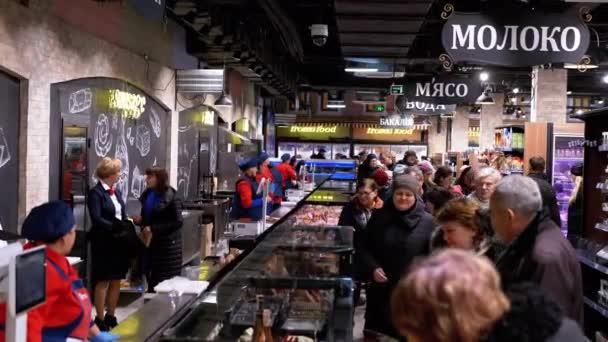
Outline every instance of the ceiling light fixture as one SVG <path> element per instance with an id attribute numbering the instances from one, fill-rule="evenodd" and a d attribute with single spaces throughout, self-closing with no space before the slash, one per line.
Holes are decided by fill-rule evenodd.
<path id="1" fill-rule="evenodd" d="M 578 109 L 577 111 L 576 109 L 576 114 L 579 115 L 583 113 L 583 110 L 582 109 Z"/>
<path id="2" fill-rule="evenodd" d="M 358 73 L 371 73 L 378 72 L 378 68 L 360 68 L 352 67 L 348 67 L 344 69 L 345 72 Z"/>
<path id="3" fill-rule="evenodd" d="M 516 87 L 517 88 L 515 88 L 511 91 L 515 94 L 518 94 L 520 91 L 520 89 Z"/>
<path id="4" fill-rule="evenodd" d="M 479 79 L 483 82 L 484 82 L 488 81 L 489 77 L 489 73 L 487 72 L 481 72 L 479 75 Z"/>
<path id="5" fill-rule="evenodd" d="M 233 103 L 231 98 L 229 94 L 228 95 L 226 89 L 228 88 L 227 81 L 228 83 L 228 78 L 226 77 L 227 71 L 226 72 L 225 62 L 224 64 L 223 74 L 222 72 L 224 82 L 223 83 L 223 87 L 222 92 L 219 98 L 218 97 L 214 103 L 214 106 L 219 107 L 232 107 Z"/>
<path id="6" fill-rule="evenodd" d="M 328 104 L 326 107 L 330 109 L 339 109 L 346 108 L 346 105 L 344 104 Z"/>
<path id="7" fill-rule="evenodd" d="M 566 94 L 568 95 L 572 95 L 572 91 L 567 91 Z"/>
<path id="8" fill-rule="evenodd" d="M 608 83 L 608 75 L 605 75 L 602 79 L 604 83 Z"/>
<path id="9" fill-rule="evenodd" d="M 568 63 L 564 63 L 563 69 L 570 69 L 584 71 L 590 69 L 595 69 L 599 68 L 599 65 L 593 64 L 580 64 Z"/>

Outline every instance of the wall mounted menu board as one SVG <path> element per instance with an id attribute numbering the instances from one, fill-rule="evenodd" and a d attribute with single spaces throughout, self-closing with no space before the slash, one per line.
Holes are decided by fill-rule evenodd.
<path id="1" fill-rule="evenodd" d="M 145 170 L 151 166 L 165 167 L 168 150 L 167 126 L 168 126 L 167 112 L 160 104 L 137 88 L 120 80 L 100 78 L 90 78 L 71 81 L 52 86 L 52 105 L 62 114 L 51 118 L 51 142 L 56 141 L 56 135 L 61 133 L 61 126 L 57 127 L 57 118 L 83 125 L 88 125 L 88 162 L 89 186 L 92 187 L 98 182 L 94 174 L 96 166 L 103 157 L 119 158 L 123 164 L 120 181 L 116 187 L 122 192 L 123 200 L 130 202 L 136 201 L 145 190 Z M 51 171 L 51 182 L 59 182 L 53 176 Z M 58 152 L 51 150 L 51 159 Z"/>
<path id="2" fill-rule="evenodd" d="M 17 232 L 18 211 L 19 175 L 19 134 L 19 105 L 20 101 L 19 80 L 11 77 L 0 71 L 0 178 L 3 182 L 2 189 L 2 196 L 0 196 L 0 224 L 4 230 L 12 232 Z"/>

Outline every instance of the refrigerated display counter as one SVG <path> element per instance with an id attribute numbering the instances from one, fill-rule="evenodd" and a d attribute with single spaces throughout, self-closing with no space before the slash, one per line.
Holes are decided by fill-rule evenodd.
<path id="1" fill-rule="evenodd" d="M 229 265 L 222 270 L 211 280 L 208 289 L 198 296 L 170 294 L 159 294 L 114 330 L 126 341 L 236 341 L 243 332 L 255 322 L 256 297 L 263 296 L 263 308 L 272 310 L 272 332 L 278 336 L 306 336 L 325 341 L 352 341 L 353 313 L 352 290 L 353 286 L 351 277 L 352 267 L 353 229 L 349 227 L 337 227 L 337 221 L 342 208 L 339 204 L 323 205 L 308 202 L 317 195 L 325 195 L 328 190 L 320 189 L 329 180 L 317 178 L 317 187 L 292 209 L 281 208 L 282 217 L 266 231 L 257 237 L 253 248 L 244 251 Z M 341 191 L 333 190 L 333 196 L 339 195 Z"/>
<path id="2" fill-rule="evenodd" d="M 356 179 L 357 163 L 353 160 L 334 160 L 312 159 L 305 159 L 305 164 L 307 168 L 309 176 L 317 178 L 329 178 L 335 180 L 351 181 Z M 275 166 L 281 163 L 281 160 L 276 158 L 271 158 L 271 165 Z"/>

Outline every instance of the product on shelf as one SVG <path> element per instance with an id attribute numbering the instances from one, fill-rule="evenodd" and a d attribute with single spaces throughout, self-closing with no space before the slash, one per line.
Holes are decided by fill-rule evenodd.
<path id="1" fill-rule="evenodd" d="M 306 205 L 305 205 L 294 214 L 295 220 L 295 225 L 318 225 L 337 226 L 342 208 L 341 206 Z"/>

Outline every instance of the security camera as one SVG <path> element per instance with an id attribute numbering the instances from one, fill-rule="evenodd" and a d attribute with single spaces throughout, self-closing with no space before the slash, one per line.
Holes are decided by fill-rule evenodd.
<path id="1" fill-rule="evenodd" d="M 319 47 L 323 46 L 327 43 L 328 35 L 328 26 L 324 24 L 314 24 L 310 26 L 312 40 L 315 45 Z"/>

